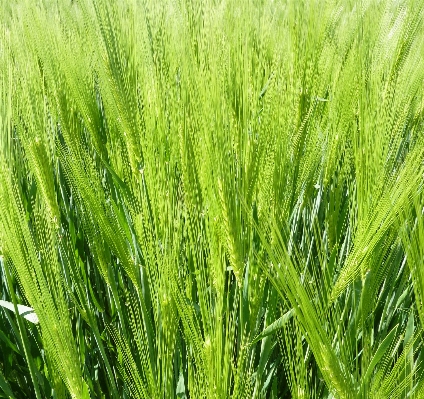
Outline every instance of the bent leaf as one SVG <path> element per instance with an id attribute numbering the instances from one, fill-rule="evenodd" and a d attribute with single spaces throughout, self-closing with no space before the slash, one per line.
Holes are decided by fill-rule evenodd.
<path id="1" fill-rule="evenodd" d="M 263 330 L 263 332 L 258 335 L 250 344 L 251 345 L 252 345 L 272 334 L 281 328 L 290 320 L 293 315 L 293 309 L 291 309 L 278 319 Z"/>
<path id="2" fill-rule="evenodd" d="M 38 316 L 37 316 L 33 308 L 18 304 L 17 307 L 20 315 L 22 316 L 29 321 L 35 324 L 38 324 L 39 322 Z M 2 300 L 0 300 L 0 306 L 1 306 L 15 312 L 14 304 L 10 302 Z"/>

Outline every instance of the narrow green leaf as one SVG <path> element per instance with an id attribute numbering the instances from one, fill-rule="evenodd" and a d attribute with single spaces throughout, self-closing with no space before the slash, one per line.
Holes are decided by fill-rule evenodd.
<path id="1" fill-rule="evenodd" d="M 387 335 L 384 339 L 379 346 L 372 359 L 362 380 L 361 389 L 362 390 L 366 384 L 368 384 L 375 367 L 390 347 L 395 336 L 398 327 L 398 323 Z"/>
<path id="2" fill-rule="evenodd" d="M 274 333 L 280 329 L 290 320 L 294 313 L 293 309 L 291 309 L 282 316 L 267 327 L 248 345 L 252 345 L 263 339 L 268 336 Z"/>

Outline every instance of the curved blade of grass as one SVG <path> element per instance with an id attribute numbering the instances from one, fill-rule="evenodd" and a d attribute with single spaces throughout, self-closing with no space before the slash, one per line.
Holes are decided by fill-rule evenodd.
<path id="1" fill-rule="evenodd" d="M 291 309 L 278 319 L 263 330 L 258 336 L 254 338 L 255 339 L 248 344 L 252 345 L 265 338 L 266 337 L 271 335 L 280 329 L 292 318 L 294 311 L 295 310 Z"/>

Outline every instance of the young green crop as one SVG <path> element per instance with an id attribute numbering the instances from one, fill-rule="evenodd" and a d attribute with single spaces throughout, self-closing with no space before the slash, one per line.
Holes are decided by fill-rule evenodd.
<path id="1" fill-rule="evenodd" d="M 225 0 L 22 1 L 10 0 L 0 9 L 0 302 L 8 309 L 0 310 L 0 397 L 109 398 L 419 398 L 424 396 L 422 325 L 424 223 L 422 218 L 424 165 L 423 24 L 424 5 L 418 0 L 307 1 Z M 36 313 L 37 325 L 18 313 L 26 305 Z"/>

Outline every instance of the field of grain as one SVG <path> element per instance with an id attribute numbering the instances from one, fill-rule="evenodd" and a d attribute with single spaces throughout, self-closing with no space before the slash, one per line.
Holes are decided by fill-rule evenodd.
<path id="1" fill-rule="evenodd" d="M 420 0 L 6 0 L 0 5 L 0 398 L 150 399 L 423 398 L 424 266 L 424 2 Z"/>

